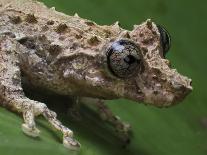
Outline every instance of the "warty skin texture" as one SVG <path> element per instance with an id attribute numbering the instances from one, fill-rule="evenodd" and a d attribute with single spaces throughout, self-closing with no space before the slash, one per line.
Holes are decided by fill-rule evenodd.
<path id="1" fill-rule="evenodd" d="M 192 90 L 191 83 L 191 79 L 179 74 L 176 70 L 169 67 L 169 60 L 164 58 L 161 42 L 160 33 L 156 24 L 150 20 L 148 20 L 139 25 L 135 25 L 131 32 L 120 27 L 118 23 L 108 26 L 107 25 L 101 26 L 92 21 L 80 18 L 78 15 L 70 16 L 58 12 L 53 8 L 49 9 L 41 3 L 28 0 L 0 0 L 1 7 L 0 12 L 1 56 L 5 59 L 0 59 L 2 70 L 6 70 L 5 74 L 0 75 L 1 79 L 9 78 L 15 75 L 16 80 L 21 82 L 20 70 L 31 84 L 31 85 L 63 95 L 104 99 L 111 99 L 124 98 L 143 103 L 160 107 L 166 107 L 182 101 L 185 97 Z M 112 44 L 121 39 L 128 40 L 134 43 L 138 47 L 141 57 L 141 70 L 137 70 L 137 73 L 127 79 L 117 77 L 110 72 L 107 63 L 107 51 Z M 1 80 L 2 85 L 14 85 L 16 91 L 9 92 L 13 101 L 15 97 L 22 99 L 23 92 L 19 93 L 22 89 L 18 82 L 17 84 L 13 81 Z M 43 115 L 51 121 L 50 118 L 56 118 L 56 116 L 48 113 L 49 110 L 45 112 L 43 106 L 37 107 L 35 115 L 40 114 L 43 110 Z M 22 113 L 22 107 L 19 108 L 11 102 L 5 102 L 5 95 L 1 96 L 3 105 L 8 106 Z M 58 129 L 64 133 L 65 130 L 60 125 Z M 69 140 L 69 144 L 73 145 L 73 141 Z M 8 57 L 8 61 L 4 60 Z"/>
<path id="2" fill-rule="evenodd" d="M 169 61 L 163 58 L 162 52 L 162 48 L 160 44 L 160 35 L 155 24 L 149 20 L 140 25 L 134 26 L 134 29 L 130 32 L 119 27 L 118 22 L 111 26 L 100 26 L 90 21 L 81 18 L 77 16 L 73 17 L 61 14 L 51 9 L 47 14 L 45 9 L 39 4 L 43 11 L 37 13 L 36 10 L 29 10 L 33 6 L 28 3 L 24 8 L 20 6 L 13 4 L 20 12 L 14 11 L 8 7 L 8 11 L 5 11 L 7 21 L 4 21 L 5 26 L 0 27 L 2 32 L 12 32 L 19 40 L 24 37 L 33 38 L 34 44 L 38 44 L 37 38 L 39 37 L 39 42 L 47 46 L 58 45 L 57 49 L 51 49 L 52 54 L 44 50 L 42 55 L 55 54 L 50 58 L 50 62 L 45 62 L 45 57 L 36 55 L 39 53 L 30 54 L 33 49 L 28 48 L 22 57 L 22 69 L 36 85 L 45 85 L 46 88 L 56 91 L 61 94 L 75 95 L 80 96 L 90 96 L 107 99 L 118 98 L 127 98 L 138 102 L 142 101 L 157 106 L 167 106 L 180 101 L 190 92 L 191 88 L 189 79 L 181 75 L 175 70 L 169 68 Z M 144 70 L 142 74 L 139 73 L 129 80 L 116 78 L 112 78 L 108 74 L 106 64 L 106 52 L 111 43 L 121 38 L 127 38 L 137 43 L 141 50 L 143 56 Z M 18 24 L 11 23 L 11 18 L 21 18 L 22 22 Z M 30 16 L 37 19 L 28 21 Z M 38 67 L 42 69 L 38 73 L 35 69 L 39 68 Z M 48 22 L 54 22 L 53 26 Z M 33 61 L 28 62 L 28 58 Z M 53 77 L 52 79 L 48 77 Z"/>

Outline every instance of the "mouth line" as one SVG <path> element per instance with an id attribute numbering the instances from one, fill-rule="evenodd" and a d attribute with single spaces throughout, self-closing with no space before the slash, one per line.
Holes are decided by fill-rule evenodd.
<path id="1" fill-rule="evenodd" d="M 176 89 L 171 86 L 164 85 L 166 86 L 164 87 L 160 87 L 156 88 L 156 86 L 152 85 L 150 86 L 149 84 L 149 87 L 145 86 L 143 77 L 141 76 L 139 76 L 135 79 L 136 85 L 142 93 L 144 97 L 143 96 L 143 101 L 148 104 L 151 105 L 153 105 L 159 107 L 166 107 L 177 104 L 178 103 L 184 100 L 184 99 L 192 90 L 193 89 L 191 85 L 190 84 L 191 79 L 187 80 L 185 84 L 182 84 L 182 86 Z M 169 82 L 170 81 L 166 82 L 169 83 Z"/>

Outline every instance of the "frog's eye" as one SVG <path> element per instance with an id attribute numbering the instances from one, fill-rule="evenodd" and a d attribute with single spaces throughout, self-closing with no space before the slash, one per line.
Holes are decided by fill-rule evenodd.
<path id="1" fill-rule="evenodd" d="M 110 71 L 114 76 L 121 78 L 127 78 L 133 76 L 134 74 L 139 72 L 141 67 L 141 53 L 139 47 L 137 46 L 131 41 L 123 39 L 116 41 L 109 47 L 109 48 L 107 52 L 107 64 Z"/>
<path id="2" fill-rule="evenodd" d="M 161 43 L 163 50 L 163 55 L 165 56 L 168 51 L 169 51 L 171 44 L 171 42 L 170 35 L 167 31 L 163 26 L 157 25 L 160 35 Z"/>

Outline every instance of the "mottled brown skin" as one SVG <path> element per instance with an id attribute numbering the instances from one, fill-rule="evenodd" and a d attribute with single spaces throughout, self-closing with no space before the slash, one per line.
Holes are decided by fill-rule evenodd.
<path id="1" fill-rule="evenodd" d="M 140 25 L 135 25 L 133 31 L 124 30 L 116 23 L 110 26 L 102 26 L 98 25 L 94 22 L 76 16 L 69 16 L 58 12 L 53 8 L 49 9 L 41 3 L 30 0 L 0 0 L 0 72 L 0 104 L 22 113 L 25 121 L 22 128 L 25 133 L 32 136 L 38 136 L 39 130 L 35 127 L 34 116 L 41 114 L 57 129 L 63 133 L 63 142 L 65 146 L 74 149 L 80 147 L 79 143 L 72 138 L 72 131 L 62 125 L 56 118 L 56 114 L 48 109 L 45 104 L 35 101 L 29 99 L 25 96 L 21 87 L 21 71 L 32 86 L 55 92 L 57 94 L 81 97 L 88 97 L 96 99 L 109 99 L 124 98 L 153 105 L 160 107 L 169 106 L 182 101 L 187 94 L 191 91 L 191 80 L 186 77 L 179 74 L 176 70 L 169 67 L 169 61 L 164 58 L 160 40 L 160 34 L 156 25 L 150 19 Z M 107 50 L 113 42 L 120 39 L 127 39 L 135 43 L 140 49 L 142 57 L 142 71 L 127 79 L 119 78 L 111 74 L 107 67 L 106 58 Z M 118 126 L 123 134 L 127 133 L 129 126 L 117 119 L 103 103 L 99 100 L 96 105 L 104 115 L 105 119 L 115 126 Z"/>

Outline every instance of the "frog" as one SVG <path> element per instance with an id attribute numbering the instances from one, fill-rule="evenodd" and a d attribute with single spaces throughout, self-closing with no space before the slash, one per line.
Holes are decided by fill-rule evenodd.
<path id="1" fill-rule="evenodd" d="M 26 96 L 22 85 L 24 77 L 29 82 L 29 86 L 53 92 L 56 94 L 75 97 L 77 105 L 81 103 L 91 104 L 99 110 L 100 118 L 108 122 L 114 127 L 121 137 L 128 141 L 128 133 L 131 127 L 128 123 L 124 122 L 110 110 L 104 101 L 124 98 L 135 102 L 158 107 L 169 107 L 181 102 L 192 90 L 192 80 L 181 74 L 171 67 L 170 62 L 166 57 L 171 45 L 171 39 L 167 30 L 162 26 L 149 19 L 138 25 L 134 25 L 133 30 L 127 30 L 121 27 L 118 21 L 111 25 L 100 25 L 91 20 L 84 19 L 75 14 L 73 17 L 57 11 L 54 7 L 49 8 L 41 2 L 33 0 L 0 0 L 0 106 L 4 107 L 13 112 L 20 113 L 23 117 L 22 131 L 27 135 L 34 137 L 40 136 L 40 131 L 37 127 L 34 119 L 38 116 L 43 116 L 50 125 L 63 134 L 63 145 L 70 150 L 78 150 L 81 145 L 74 137 L 73 131 L 57 119 L 57 115 L 54 111 L 50 110 L 46 104 L 39 101 L 33 100 Z"/>

